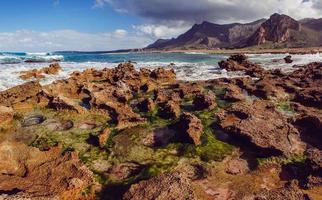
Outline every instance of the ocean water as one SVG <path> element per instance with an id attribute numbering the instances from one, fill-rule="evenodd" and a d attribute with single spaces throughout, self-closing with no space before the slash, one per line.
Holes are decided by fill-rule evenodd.
<path id="1" fill-rule="evenodd" d="M 158 67 L 172 68 L 176 71 L 178 80 L 205 80 L 226 77 L 242 76 L 242 74 L 229 72 L 219 69 L 218 62 L 229 57 L 226 55 L 217 54 L 191 53 L 120 53 L 116 54 L 106 53 L 79 53 L 75 52 L 47 53 L 26 53 L 22 52 L 18 53 L 2 52 L 0 55 L 0 91 L 7 89 L 25 82 L 19 78 L 19 72 L 36 68 L 39 69 L 47 66 L 53 62 L 59 62 L 62 67 L 62 71 L 58 75 L 52 76 L 53 75 L 46 76 L 46 79 L 42 80 L 40 84 L 48 84 L 56 80 L 67 78 L 72 71 L 81 71 L 90 68 L 95 68 L 99 69 L 116 67 L 120 62 L 129 61 L 135 62 L 135 67 L 139 69 L 143 67 L 145 68 L 154 69 Z M 306 64 L 310 62 L 322 61 L 322 54 L 302 55 L 292 55 L 294 62 L 291 64 L 286 64 L 282 59 L 288 54 L 248 54 L 250 60 L 259 64 L 268 69 L 280 68 L 285 71 L 293 70 L 292 66 L 296 64 Z"/>

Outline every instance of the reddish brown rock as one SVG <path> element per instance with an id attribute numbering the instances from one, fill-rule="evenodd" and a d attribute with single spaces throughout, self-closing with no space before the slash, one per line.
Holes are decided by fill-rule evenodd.
<path id="1" fill-rule="evenodd" d="M 201 120 L 192 114 L 188 113 L 184 113 L 180 116 L 180 120 L 178 125 L 180 129 L 179 134 L 178 136 L 180 140 L 185 142 L 194 143 L 195 145 L 199 145 L 202 143 L 201 142 L 200 138 L 203 133 L 203 126 Z"/>
<path id="2" fill-rule="evenodd" d="M 40 80 L 38 79 L 43 79 L 45 78 L 44 74 L 51 75 L 57 75 L 61 69 L 60 65 L 57 63 L 53 63 L 55 64 L 51 64 L 47 67 L 42 68 L 38 70 L 39 69 L 34 69 L 26 71 L 24 71 L 20 72 L 21 75 L 19 77 L 24 80 L 26 80 L 34 78 Z"/>
<path id="3" fill-rule="evenodd" d="M 308 200 L 310 199 L 309 196 L 301 191 L 298 186 L 297 183 L 293 182 L 291 183 L 287 183 L 285 187 L 276 189 L 268 190 L 264 190 L 258 194 L 253 198 L 250 199 L 257 200 L 301 200 Z"/>
<path id="4" fill-rule="evenodd" d="M 176 75 L 173 69 L 169 70 L 167 70 L 163 68 L 160 68 L 153 70 L 150 75 L 150 77 L 160 82 L 164 83 L 168 83 L 175 82 L 176 78 Z"/>
<path id="5" fill-rule="evenodd" d="M 163 118 L 166 119 L 177 119 L 179 117 L 180 113 L 180 105 L 173 101 L 168 101 L 170 102 L 160 104 L 159 106 L 158 115 Z"/>
<path id="6" fill-rule="evenodd" d="M 47 67 L 42 68 L 41 71 L 46 74 L 51 75 L 57 75 L 62 68 L 61 67 L 58 63 L 54 63 L 52 64 L 51 64 Z"/>
<path id="7" fill-rule="evenodd" d="M 111 134 L 111 130 L 109 128 L 105 128 L 99 136 L 98 137 L 99 145 L 102 149 L 104 147 L 107 141 Z"/>
<path id="8" fill-rule="evenodd" d="M 289 155 L 295 152 L 303 152 L 303 147 L 296 144 L 299 142 L 298 133 L 294 127 L 286 121 L 283 115 L 276 111 L 274 105 L 266 101 L 259 101 L 259 100 L 252 103 L 238 103 L 229 108 L 225 111 L 223 111 L 218 115 L 219 123 L 223 130 L 232 136 L 238 138 L 237 140 L 249 142 L 261 150 L 263 154 L 276 155 L 280 154 Z"/>
<path id="9" fill-rule="evenodd" d="M 1 106 L 0 104 L 0 127 L 2 127 L 10 125 L 13 119 L 14 115 L 14 111 L 11 107 Z"/>
<path id="10" fill-rule="evenodd" d="M 208 94 L 198 94 L 194 97 L 193 102 L 194 107 L 196 110 L 200 110 L 209 109 L 209 110 L 214 109 L 216 105 L 215 98 L 215 94 L 211 93 L 206 93 Z"/>
<path id="11" fill-rule="evenodd" d="M 244 98 L 246 98 L 241 89 L 237 86 L 232 84 L 228 84 L 225 88 L 225 95 L 224 93 L 223 98 L 224 100 L 236 102 L 237 101 L 242 101 L 246 99 Z"/>
<path id="12" fill-rule="evenodd" d="M 245 55 L 241 55 L 237 54 L 238 55 L 233 55 L 229 57 L 226 61 L 222 61 L 218 63 L 220 67 L 220 68 L 225 69 L 228 71 L 242 71 L 247 75 L 254 77 L 258 77 L 262 75 L 264 73 L 264 69 L 258 65 L 255 64 L 247 60 L 247 58 Z"/>
<path id="13" fill-rule="evenodd" d="M 58 96 L 54 98 L 49 102 L 48 107 L 51 108 L 58 110 L 68 110 L 75 111 L 78 113 L 82 113 L 86 111 L 86 110 L 84 107 L 80 106 L 77 100 L 72 99 L 62 96 Z"/>
<path id="14" fill-rule="evenodd" d="M 139 164 L 132 162 L 125 162 L 127 163 L 123 163 L 112 166 L 111 169 L 108 170 L 109 176 L 112 180 L 116 180 L 118 181 L 125 180 L 140 173 L 143 168 L 143 166 Z"/>
<path id="15" fill-rule="evenodd" d="M 240 174 L 244 174 L 248 172 L 249 170 L 248 164 L 246 160 L 238 158 L 236 159 L 228 160 L 226 164 L 226 170 L 225 168 L 226 173 L 234 175 Z"/>
<path id="16" fill-rule="evenodd" d="M 41 90 L 41 85 L 37 82 L 29 82 L 24 84 L 23 84 L 9 89 L 2 92 L 0 92 L 0 105 L 9 106 L 16 105 L 14 104 L 22 103 L 27 101 L 31 102 L 35 104 L 38 102 L 37 94 L 39 94 Z"/>
<path id="17" fill-rule="evenodd" d="M 145 200 L 164 199 L 189 200 L 193 200 L 197 199 L 192 187 L 188 179 L 181 174 L 177 172 L 174 173 L 162 174 L 145 181 L 140 182 L 131 186 L 129 190 L 124 194 L 123 199 L 126 200 L 140 200 L 144 199 Z"/>
<path id="18" fill-rule="evenodd" d="M 76 155 L 71 153 L 61 154 L 61 149 L 57 148 L 42 152 L 35 148 L 29 147 L 21 143 L 6 142 L 2 142 L 0 146 L 0 191 L 10 194 L 13 197 L 21 195 L 31 198 L 36 197 L 57 198 L 63 193 L 77 188 L 82 189 L 86 188 L 92 181 L 92 175 L 86 167 L 81 164 Z"/>

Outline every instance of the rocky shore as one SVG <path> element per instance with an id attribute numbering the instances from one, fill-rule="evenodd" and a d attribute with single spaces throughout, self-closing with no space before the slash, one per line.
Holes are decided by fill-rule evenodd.
<path id="1" fill-rule="evenodd" d="M 322 199 L 322 63 L 312 63 L 302 66 L 295 66 L 294 71 L 286 74 L 279 70 L 269 71 L 247 60 L 246 56 L 239 54 L 219 63 L 220 67 L 229 71 L 242 71 L 245 77 L 193 82 L 177 81 L 175 71 L 159 68 L 154 70 L 142 69 L 138 70 L 130 63 L 121 63 L 117 68 L 100 70 L 92 69 L 72 73 L 68 79 L 59 81 L 43 86 L 34 81 L 0 92 L 0 199 L 145 199 L 149 200 L 188 199 L 205 199 L 228 200 L 232 199 L 253 200 L 295 200 Z M 43 74 L 56 74 L 60 69 L 59 65 L 52 65 L 47 68 L 22 73 L 23 78 L 43 78 Z"/>

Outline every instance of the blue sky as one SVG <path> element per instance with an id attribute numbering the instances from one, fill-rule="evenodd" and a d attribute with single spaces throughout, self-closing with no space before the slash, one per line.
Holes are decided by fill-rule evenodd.
<path id="1" fill-rule="evenodd" d="M 322 17 L 322 0 L 267 0 L 265 4 L 257 0 L 232 0 L 228 1 L 218 0 L 0 0 L 0 51 L 22 51 L 35 52 L 65 50 L 80 50 L 87 51 L 138 48 L 144 47 L 159 38 L 170 38 L 175 37 L 187 30 L 195 23 L 199 23 L 205 20 L 218 23 L 241 22 L 249 22 L 260 18 L 267 17 L 276 12 L 287 14 L 297 19 L 309 17 Z"/>

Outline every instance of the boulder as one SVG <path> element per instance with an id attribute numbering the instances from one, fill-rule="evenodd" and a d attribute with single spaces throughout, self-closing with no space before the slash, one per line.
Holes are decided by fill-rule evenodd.
<path id="1" fill-rule="evenodd" d="M 178 125 L 179 127 L 179 131 L 178 136 L 179 140 L 186 142 L 192 143 L 196 145 L 200 145 L 202 143 L 201 142 L 200 138 L 203 133 L 203 126 L 201 120 L 196 117 L 195 115 L 188 113 L 184 113 L 180 116 L 180 120 Z"/>
<path id="2" fill-rule="evenodd" d="M 297 130 L 286 120 L 282 114 L 276 111 L 274 105 L 267 101 L 257 100 L 252 103 L 237 103 L 226 110 L 218 114 L 219 123 L 223 130 L 237 140 L 247 146 L 251 146 L 248 143 L 252 144 L 256 149 L 261 150 L 255 152 L 267 155 L 289 155 L 296 152 L 299 153 L 303 152 L 302 146 L 298 145 L 300 143 Z"/>
<path id="3" fill-rule="evenodd" d="M 234 102 L 246 100 L 244 99 L 246 98 L 241 89 L 237 86 L 233 84 L 228 84 L 225 88 L 225 93 L 222 98 L 227 101 L 232 101 Z"/>
<path id="4" fill-rule="evenodd" d="M 61 67 L 58 63 L 55 63 L 51 64 L 47 67 L 42 68 L 41 71 L 41 72 L 46 74 L 49 75 L 57 75 L 61 69 Z"/>
<path id="5" fill-rule="evenodd" d="M 206 93 L 208 94 L 198 94 L 194 97 L 193 102 L 194 108 L 197 110 L 202 110 L 206 109 L 210 110 L 215 108 L 216 104 L 215 98 L 215 94 L 211 93 Z"/>
<path id="6" fill-rule="evenodd" d="M 30 115 L 32 116 L 28 116 L 23 119 L 22 123 L 21 123 L 23 127 L 26 127 L 36 125 L 43 123 L 46 119 L 47 118 L 41 115 Z"/>
<path id="7" fill-rule="evenodd" d="M 56 131 L 64 131 L 72 129 L 74 126 L 74 125 L 73 121 L 69 120 L 63 121 L 59 122 L 61 121 L 51 120 L 46 120 L 46 123 L 45 121 L 46 126 L 49 130 Z"/>
<path id="8" fill-rule="evenodd" d="M 163 118 L 166 119 L 177 119 L 179 117 L 180 113 L 180 105 L 173 101 L 168 101 L 170 102 L 160 104 L 159 106 L 158 115 Z"/>
<path id="9" fill-rule="evenodd" d="M 148 180 L 142 181 L 138 183 L 131 185 L 130 189 L 124 194 L 123 199 L 126 200 L 140 200 L 144 199 L 146 200 L 165 199 L 188 200 L 193 200 L 197 199 L 190 182 L 186 177 L 176 171 L 175 173 L 168 173 L 159 175 Z"/>
<path id="10" fill-rule="evenodd" d="M 85 122 L 81 122 L 78 126 L 79 129 L 86 130 L 91 130 L 97 127 L 97 123 L 96 125 L 95 121 L 83 121 Z"/>

